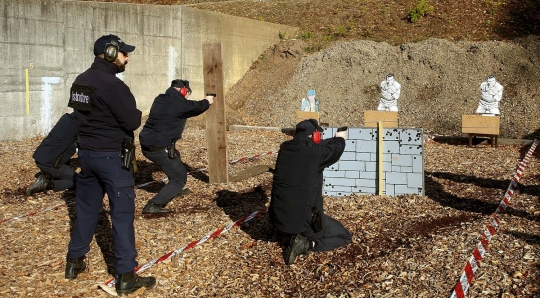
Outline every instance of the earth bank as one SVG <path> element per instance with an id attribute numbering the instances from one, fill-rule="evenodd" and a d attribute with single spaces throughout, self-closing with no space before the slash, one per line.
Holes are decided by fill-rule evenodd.
<path id="1" fill-rule="evenodd" d="M 426 133 L 444 135 L 461 135 L 461 115 L 474 114 L 480 98 L 479 85 L 492 73 L 505 88 L 500 106 L 501 111 L 500 138 L 536 138 L 539 134 L 538 129 L 540 121 L 537 116 L 540 111 L 537 103 L 540 86 L 537 78 L 540 50 L 540 40 L 539 36 L 530 36 L 509 41 L 473 42 L 469 41 L 453 42 L 441 39 L 430 39 L 420 42 L 393 46 L 385 42 L 363 41 L 365 40 L 343 42 L 322 51 L 308 55 L 302 50 L 304 46 L 302 40 L 287 40 L 267 50 L 244 77 L 226 95 L 228 125 L 235 124 L 263 126 L 292 127 L 295 123 L 295 113 L 300 107 L 301 100 L 308 89 L 315 89 L 321 102 L 321 121 L 333 126 L 363 127 L 363 110 L 375 110 L 380 96 L 380 83 L 388 73 L 393 73 L 402 86 L 401 96 L 398 102 L 400 127 L 423 127 Z M 198 125 L 204 124 L 199 118 Z"/>

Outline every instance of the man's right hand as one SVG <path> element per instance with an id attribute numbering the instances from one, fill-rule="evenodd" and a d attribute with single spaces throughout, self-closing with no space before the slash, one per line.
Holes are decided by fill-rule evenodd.
<path id="1" fill-rule="evenodd" d="M 347 131 L 339 131 L 341 132 L 336 132 L 335 137 L 341 137 L 345 139 L 346 141 L 347 139 Z"/>
<path id="2" fill-rule="evenodd" d="M 211 104 L 213 104 L 214 98 L 214 96 L 210 96 L 208 95 L 204 98 Z"/>

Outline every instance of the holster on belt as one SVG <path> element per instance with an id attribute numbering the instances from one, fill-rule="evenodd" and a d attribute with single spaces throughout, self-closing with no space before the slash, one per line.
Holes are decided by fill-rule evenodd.
<path id="1" fill-rule="evenodd" d="M 123 142 L 122 150 L 120 156 L 121 154 L 121 158 L 122 168 L 129 171 L 133 165 L 133 167 L 134 173 L 137 169 L 136 166 L 135 151 L 135 147 L 134 140 L 131 136 L 126 136 Z"/>
<path id="2" fill-rule="evenodd" d="M 313 207 L 312 207 L 311 211 L 312 211 L 311 225 L 314 232 L 318 232 L 317 233 L 323 230 L 322 218 L 321 214 L 317 208 Z"/>
<path id="3" fill-rule="evenodd" d="M 176 156 L 176 150 L 175 143 L 176 145 L 176 140 L 173 140 L 166 148 L 166 150 L 170 159 L 174 159 Z"/>
<path id="4" fill-rule="evenodd" d="M 61 164 L 62 166 L 63 153 L 61 154 L 55 159 L 54 158 L 53 164 L 54 168 L 60 168 Z"/>

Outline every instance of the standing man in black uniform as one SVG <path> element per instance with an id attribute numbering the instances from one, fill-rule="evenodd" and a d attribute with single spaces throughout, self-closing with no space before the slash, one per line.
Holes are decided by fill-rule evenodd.
<path id="1" fill-rule="evenodd" d="M 323 179 L 323 169 L 338 161 L 345 149 L 346 131 L 337 132 L 333 138 L 321 140 L 320 134 L 323 130 L 313 118 L 299 122 L 296 127 L 294 138 L 281 144 L 276 163 L 273 181 L 269 211 L 270 218 L 277 230 L 285 234 L 290 240 L 289 246 L 285 250 L 284 256 L 286 265 L 294 264 L 296 257 L 309 251 L 328 251 L 349 244 L 352 238 L 351 234 L 341 223 L 329 216 L 324 214 L 322 193 Z"/>
<path id="2" fill-rule="evenodd" d="M 145 157 L 157 164 L 160 168 L 167 176 L 169 181 L 154 198 L 148 201 L 142 212 L 148 214 L 162 214 L 172 212 L 164 207 L 177 196 L 189 194 L 189 189 L 183 189 L 187 181 L 187 171 L 181 159 L 180 153 L 175 147 L 176 141 L 182 138 L 182 134 L 186 124 L 187 118 L 198 116 L 207 110 L 213 102 L 213 96 L 206 96 L 205 100 L 197 101 L 188 100 L 187 98 L 191 92 L 188 81 L 178 79 L 172 81 L 171 85 L 164 94 L 161 94 L 156 97 L 151 107 L 149 117 L 144 126 L 139 136 L 142 151 Z"/>
<path id="3" fill-rule="evenodd" d="M 134 225 L 135 198 L 133 170 L 131 164 L 134 156 L 133 133 L 141 124 L 141 111 L 137 109 L 135 99 L 129 87 L 115 75 L 124 71 L 129 59 L 129 55 L 136 47 L 127 44 L 115 35 L 101 36 L 94 44 L 95 59 L 90 68 L 76 78 L 71 88 L 69 106 L 74 108 L 76 121 L 79 132 L 79 149 L 78 154 L 81 171 L 77 179 L 76 208 L 76 219 L 68 248 L 65 278 L 72 280 L 87 267 L 84 259 L 96 230 L 104 193 L 108 195 L 115 257 L 114 266 L 118 275 L 116 279 L 116 290 L 119 295 L 129 294 L 142 287 L 151 288 L 157 283 L 154 277 L 141 277 L 133 272 L 137 268 Z"/>
<path id="4" fill-rule="evenodd" d="M 75 118 L 74 113 L 65 113 L 58 121 L 47 136 L 35 150 L 33 156 L 37 166 L 41 171 L 35 182 L 28 187 L 26 195 L 30 196 L 36 193 L 48 190 L 60 191 L 68 189 L 71 190 L 75 188 L 76 171 L 70 165 L 70 161 L 76 150 L 78 131 L 75 124 Z"/>

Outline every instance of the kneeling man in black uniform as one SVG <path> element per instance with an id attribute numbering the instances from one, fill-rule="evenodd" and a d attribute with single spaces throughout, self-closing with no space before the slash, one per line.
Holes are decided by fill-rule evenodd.
<path id="1" fill-rule="evenodd" d="M 312 251 L 328 251 L 349 244 L 352 238 L 351 234 L 341 223 L 329 216 L 324 214 L 322 193 L 323 179 L 323 169 L 338 161 L 345 149 L 346 131 L 337 132 L 333 138 L 322 140 L 320 134 L 323 130 L 313 118 L 299 122 L 296 127 L 294 138 L 281 144 L 276 163 L 269 210 L 270 217 L 276 229 L 288 236 L 290 241 L 285 250 L 285 263 L 289 265 L 293 264 L 297 256 Z"/>
<path id="2" fill-rule="evenodd" d="M 26 196 L 30 196 L 36 193 L 48 190 L 60 191 L 68 189 L 71 190 L 75 188 L 76 171 L 70 165 L 70 161 L 72 157 L 76 152 L 78 130 L 76 126 L 74 113 L 65 113 L 58 121 L 47 136 L 35 150 L 33 156 L 37 166 L 41 171 L 35 182 L 27 188 Z"/>
<path id="3" fill-rule="evenodd" d="M 167 175 L 169 182 L 160 191 L 155 197 L 148 201 L 141 213 L 150 214 L 162 214 L 172 212 L 164 207 L 177 196 L 189 194 L 190 190 L 184 187 L 187 181 L 187 171 L 181 159 L 180 153 L 175 146 L 177 140 L 182 138 L 182 134 L 188 118 L 200 115 L 207 110 L 213 102 L 213 96 L 206 96 L 206 98 L 200 101 L 196 101 L 188 100 L 187 98 L 191 92 L 188 81 L 176 79 L 172 81 L 171 85 L 164 94 L 161 94 L 156 97 L 151 107 L 149 117 L 144 126 L 139 136 L 142 151 L 144 156 L 159 166 L 162 171 Z"/>

